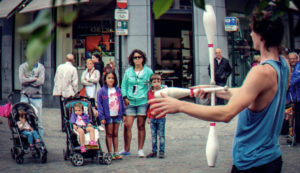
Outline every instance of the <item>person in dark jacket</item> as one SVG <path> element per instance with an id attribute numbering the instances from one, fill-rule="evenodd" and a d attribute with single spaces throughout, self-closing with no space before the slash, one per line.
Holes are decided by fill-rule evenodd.
<path id="1" fill-rule="evenodd" d="M 218 47 L 215 51 L 216 58 L 215 56 L 214 60 L 214 64 L 215 78 L 216 85 L 221 86 L 225 86 L 227 82 L 227 80 L 232 71 L 232 69 L 230 65 L 228 60 L 223 57 L 222 56 L 222 50 L 219 48 Z M 219 105 L 224 105 L 224 100 L 219 98 L 216 99 L 216 104 Z M 210 77 L 210 64 L 208 67 L 208 72 Z"/>
<path id="2" fill-rule="evenodd" d="M 102 56 L 100 54 L 96 53 L 95 52 L 92 56 L 92 60 L 94 64 L 94 68 L 100 72 L 100 78 L 99 83 L 101 88 L 103 85 L 103 81 L 102 77 L 103 79 L 103 74 L 104 64 L 102 60 Z"/>

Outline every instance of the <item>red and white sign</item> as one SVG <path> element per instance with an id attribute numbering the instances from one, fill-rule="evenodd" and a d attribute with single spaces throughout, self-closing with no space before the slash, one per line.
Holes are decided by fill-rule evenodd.
<path id="1" fill-rule="evenodd" d="M 127 8 L 128 4 L 128 0 L 117 0 L 117 6 L 122 9 L 125 8 Z"/>

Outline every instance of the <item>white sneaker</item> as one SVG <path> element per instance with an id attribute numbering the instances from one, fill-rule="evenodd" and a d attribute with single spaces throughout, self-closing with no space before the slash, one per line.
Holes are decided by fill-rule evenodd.
<path id="1" fill-rule="evenodd" d="M 142 149 L 141 149 L 139 150 L 138 151 L 138 156 L 141 158 L 145 157 L 144 153 Z"/>
<path id="2" fill-rule="evenodd" d="M 102 126 L 98 126 L 98 128 L 100 131 L 104 131 L 105 130 Z"/>

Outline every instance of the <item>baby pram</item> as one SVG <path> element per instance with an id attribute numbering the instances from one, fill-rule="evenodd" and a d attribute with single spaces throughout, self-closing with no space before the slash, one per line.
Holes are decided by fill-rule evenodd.
<path id="1" fill-rule="evenodd" d="M 71 163 L 75 166 L 82 166 L 84 163 L 85 158 L 89 158 L 98 160 L 100 164 L 105 164 L 109 165 L 112 161 L 112 157 L 110 153 L 104 153 L 100 144 L 100 138 L 99 140 L 100 132 L 96 119 L 92 110 L 91 101 L 89 98 L 80 96 L 76 96 L 72 98 L 69 98 L 63 101 L 64 113 L 64 120 L 66 131 L 66 149 L 63 150 L 64 160 L 66 160 L 70 159 Z M 78 141 L 78 135 L 73 131 L 73 127 L 71 123 L 70 122 L 71 115 L 74 110 L 73 105 L 79 102 L 82 103 L 84 107 L 84 112 L 89 115 L 90 118 L 93 122 L 93 126 L 95 130 L 95 141 L 97 142 L 98 146 L 90 146 L 88 145 L 89 137 L 89 133 L 85 134 L 85 144 L 87 150 L 86 153 L 81 153 L 80 149 L 80 145 Z"/>
<path id="2" fill-rule="evenodd" d="M 17 121 L 19 121 L 19 117 L 18 110 L 21 109 L 25 110 L 26 114 L 26 118 L 31 127 L 39 133 L 38 130 L 38 118 L 36 114 L 36 108 L 30 104 L 22 102 L 18 102 L 20 103 L 17 103 L 12 106 L 11 115 L 9 118 L 9 123 L 12 134 L 13 147 L 11 149 L 11 157 L 17 162 L 15 163 L 22 164 L 24 161 L 24 156 L 31 153 L 32 157 L 38 159 L 40 159 L 41 163 L 46 163 L 47 161 L 47 149 L 42 139 L 39 143 L 34 143 L 34 147 L 33 150 L 30 150 L 29 143 L 26 135 L 23 135 L 20 129 L 18 128 Z M 42 138 L 40 134 L 38 135 Z"/>

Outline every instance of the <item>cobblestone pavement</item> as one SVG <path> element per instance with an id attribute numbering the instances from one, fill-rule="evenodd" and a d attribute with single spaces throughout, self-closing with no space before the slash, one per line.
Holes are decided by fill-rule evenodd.
<path id="1" fill-rule="evenodd" d="M 166 133 L 166 159 L 149 159 L 137 157 L 137 139 L 136 120 L 133 129 L 133 135 L 131 149 L 132 155 L 126 157 L 122 160 L 115 161 L 110 165 L 99 165 L 97 161 L 92 162 L 90 161 L 81 167 L 74 167 L 70 161 L 64 161 L 62 151 L 65 146 L 65 133 L 60 132 L 60 113 L 58 109 L 43 109 L 43 118 L 45 129 L 45 135 L 44 139 L 48 150 L 48 163 L 42 164 L 27 155 L 24 164 L 20 165 L 16 164 L 11 158 L 10 153 L 10 149 L 12 145 L 11 134 L 5 119 L 1 118 L 4 122 L 0 127 L 0 172 L 18 173 L 21 172 L 43 172 L 47 173 L 58 172 L 116 172 L 120 173 L 159 172 L 171 173 L 175 172 L 210 173 L 223 173 L 230 172 L 232 163 L 232 144 L 237 118 L 233 119 L 230 123 L 217 123 L 216 128 L 220 147 L 216 167 L 211 168 L 207 166 L 205 155 L 205 148 L 207 136 L 209 128 L 209 123 L 181 114 L 171 115 L 167 116 Z M 300 145 L 293 147 L 285 146 L 285 137 L 281 135 L 280 140 L 282 144 L 283 160 L 283 173 L 292 173 L 299 172 L 300 168 Z M 150 126 L 147 124 L 146 129 L 147 134 L 144 149 L 145 154 L 151 153 L 151 141 Z M 119 129 L 119 149 L 123 150 L 123 128 Z M 102 148 L 106 151 L 103 133 L 101 138 Z"/>

